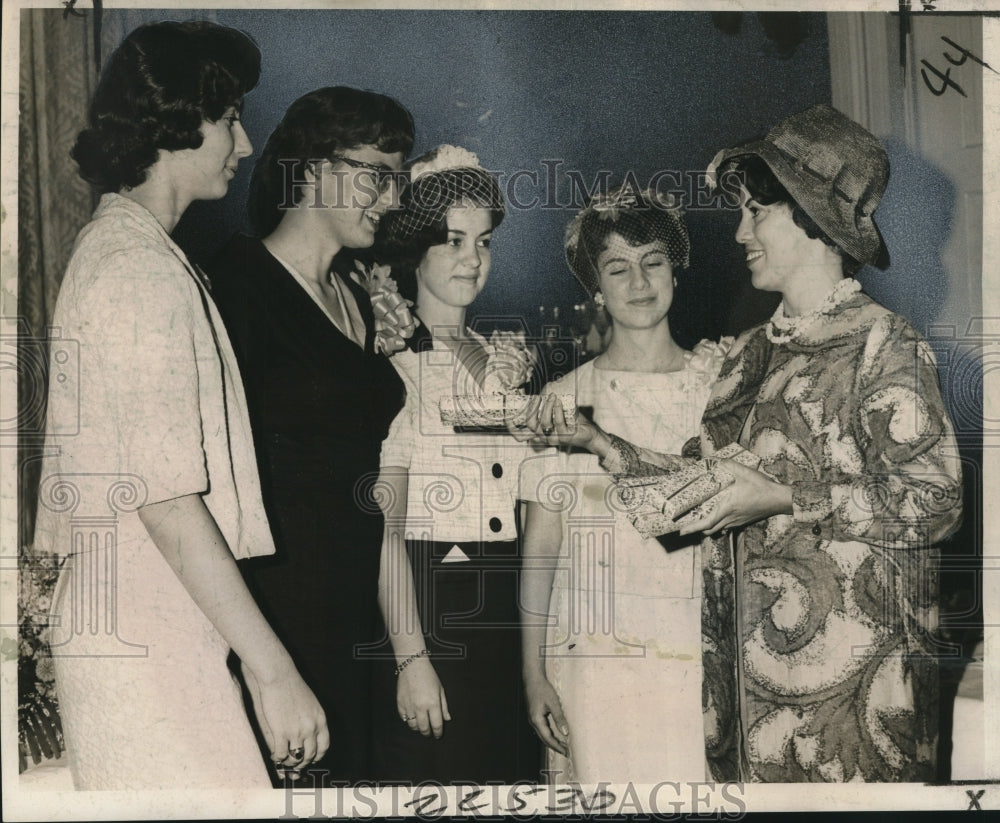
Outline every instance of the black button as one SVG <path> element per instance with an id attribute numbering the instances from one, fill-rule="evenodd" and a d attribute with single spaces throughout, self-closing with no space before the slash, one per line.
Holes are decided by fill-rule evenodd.
<path id="1" fill-rule="evenodd" d="M 493 477 L 498 479 L 502 477 L 503 473 L 503 467 L 498 463 L 494 463 L 491 470 Z"/>
<path id="2" fill-rule="evenodd" d="M 811 532 L 816 536 L 820 536 L 822 531 L 820 525 L 817 523 L 813 525 Z"/>
<path id="3" fill-rule="evenodd" d="M 495 533 L 499 533 L 502 528 L 502 524 L 499 518 L 495 517 L 490 519 L 489 524 L 490 529 Z"/>

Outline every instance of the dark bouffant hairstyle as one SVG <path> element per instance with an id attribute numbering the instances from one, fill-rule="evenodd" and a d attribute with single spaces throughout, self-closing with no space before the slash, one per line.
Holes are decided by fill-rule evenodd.
<path id="1" fill-rule="evenodd" d="M 376 237 L 374 252 L 378 262 L 389 265 L 402 295 L 415 302 L 417 294 L 416 270 L 428 250 L 447 241 L 448 233 L 447 214 L 452 207 L 467 204 L 489 210 L 491 217 L 491 228 L 495 229 L 502 222 L 505 212 L 505 202 L 500 188 L 494 177 L 480 167 L 458 167 L 425 174 L 405 189 L 400 200 L 401 208 L 387 213 Z"/>
<path id="2" fill-rule="evenodd" d="M 734 170 L 754 201 L 765 206 L 780 203 L 787 203 L 791 209 L 793 222 L 812 239 L 818 239 L 839 253 L 842 261 L 842 270 L 845 276 L 854 276 L 864 265 L 851 256 L 824 232 L 797 202 L 777 178 L 764 160 L 756 155 L 740 155 L 725 165 L 725 170 Z"/>
<path id="3" fill-rule="evenodd" d="M 378 93 L 340 86 L 320 88 L 304 95 L 293 102 L 268 140 L 252 174 L 247 208 L 251 229 L 258 238 L 270 234 L 280 222 L 284 211 L 301 200 L 305 172 L 309 164 L 346 150 L 370 144 L 385 153 L 401 152 L 405 158 L 413 148 L 414 126 L 411 114 L 393 98 Z"/>
<path id="4" fill-rule="evenodd" d="M 71 152 L 82 177 L 103 192 L 113 192 L 136 187 L 145 181 L 148 169 L 156 162 L 159 150 L 173 151 L 199 148 L 203 139 L 200 129 L 204 121 L 218 121 L 230 106 L 239 105 L 244 95 L 256 85 L 259 78 L 261 57 L 259 50 L 248 34 L 206 21 L 186 22 L 166 21 L 144 25 L 131 32 L 111 56 L 103 72 L 89 110 L 89 127 L 81 131 Z"/>

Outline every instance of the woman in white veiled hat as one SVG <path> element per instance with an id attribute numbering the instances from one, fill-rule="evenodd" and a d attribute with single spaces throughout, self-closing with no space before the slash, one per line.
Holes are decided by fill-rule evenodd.
<path id="1" fill-rule="evenodd" d="M 702 676 L 700 622 L 701 576 L 699 538 L 657 538 L 640 535 L 615 497 L 611 479 L 592 454 L 567 451 L 551 462 L 536 503 L 527 504 L 522 592 L 525 685 L 531 722 L 549 749 L 550 781 L 656 783 L 662 780 L 703 780 L 706 772 L 701 705 Z M 613 332 L 607 351 L 544 388 L 545 396 L 575 395 L 578 406 L 590 408 L 594 423 L 647 448 L 665 452 L 677 451 L 694 435 L 725 352 L 722 346 L 704 340 L 690 352 L 674 339 L 671 323 L 683 306 L 684 285 L 678 279 L 689 265 L 689 235 L 680 209 L 669 197 L 624 186 L 594 198 L 572 221 L 566 235 L 566 256 L 573 273 L 610 318 Z"/>

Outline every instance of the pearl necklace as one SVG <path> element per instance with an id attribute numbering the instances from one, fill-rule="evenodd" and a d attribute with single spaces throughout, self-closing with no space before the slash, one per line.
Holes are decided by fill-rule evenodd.
<path id="1" fill-rule="evenodd" d="M 765 327 L 765 331 L 769 341 L 776 344 L 785 344 L 796 338 L 820 319 L 848 300 L 861 289 L 860 283 L 852 278 L 844 278 L 829 292 L 820 306 L 808 313 L 793 317 L 786 316 L 784 312 L 784 302 L 779 303 L 778 308 Z"/>

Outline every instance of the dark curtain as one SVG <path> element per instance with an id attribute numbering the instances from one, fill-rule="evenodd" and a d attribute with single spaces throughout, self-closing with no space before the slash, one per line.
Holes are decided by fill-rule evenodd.
<path id="1" fill-rule="evenodd" d="M 57 293 L 76 235 L 89 218 L 97 201 L 89 185 L 79 178 L 69 153 L 77 134 L 85 123 L 86 107 L 97 79 L 93 48 L 93 14 L 63 16 L 61 9 L 22 10 L 20 26 L 20 100 L 18 178 L 18 391 L 19 437 L 18 446 L 19 546 L 28 548 L 32 541 L 44 425 L 47 378 L 47 336 Z"/>
<path id="2" fill-rule="evenodd" d="M 29 763 L 60 756 L 63 746 L 54 690 L 51 660 L 43 638 L 52 589 L 58 570 L 54 559 L 31 551 L 43 444 L 47 379 L 47 341 L 56 295 L 77 233 L 88 220 L 96 202 L 89 185 L 79 178 L 68 153 L 86 118 L 86 106 L 96 82 L 98 57 L 94 53 L 94 11 L 65 15 L 61 9 L 21 10 L 19 94 L 17 336 L 18 434 L 17 438 L 19 559 L 19 768 L 23 771 Z"/>

